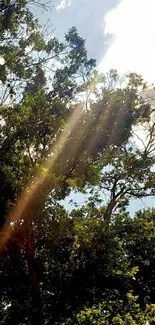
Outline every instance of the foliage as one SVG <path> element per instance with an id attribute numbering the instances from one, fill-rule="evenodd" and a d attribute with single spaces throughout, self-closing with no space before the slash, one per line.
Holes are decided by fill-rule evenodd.
<path id="1" fill-rule="evenodd" d="M 0 3 L 0 120 L 0 206 L 1 210 L 0 223 L 1 238 L 0 243 L 0 324 L 68 324 L 125 324 L 136 325 L 154 322 L 155 286 L 155 210 L 140 211 L 131 219 L 126 209 L 132 198 L 154 197 L 155 180 L 154 165 L 155 134 L 154 109 L 142 95 L 148 88 L 142 77 L 132 72 L 121 79 L 115 69 L 106 74 L 97 73 L 96 61 L 88 56 L 84 40 L 79 35 L 74 26 L 64 36 L 63 42 L 52 36 L 47 38 L 42 28 L 31 12 L 31 6 L 39 5 L 43 9 L 44 3 L 33 1 L 6 0 Z M 88 200 L 82 208 L 73 210 L 69 213 L 59 204 L 74 189 L 88 195 Z M 145 129 L 147 133 L 145 140 L 140 138 L 138 129 Z M 136 138 L 141 142 L 141 147 L 135 142 Z"/>
<path id="2" fill-rule="evenodd" d="M 147 305 L 145 310 L 140 310 L 139 305 L 136 301 L 136 297 L 133 296 L 132 293 L 128 293 L 126 299 L 125 307 L 122 300 L 110 301 L 110 305 L 106 302 L 102 302 L 98 305 L 91 308 L 87 308 L 76 315 L 73 320 L 69 319 L 65 322 L 60 324 L 69 324 L 67 325 L 74 324 L 104 324 L 111 325 L 109 324 L 118 325 L 123 325 L 121 324 L 128 325 L 126 324 L 135 325 L 140 325 L 149 323 L 154 320 L 155 305 Z"/>

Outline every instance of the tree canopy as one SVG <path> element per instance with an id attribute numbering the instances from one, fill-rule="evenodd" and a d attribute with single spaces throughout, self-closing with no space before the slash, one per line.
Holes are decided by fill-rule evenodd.
<path id="1" fill-rule="evenodd" d="M 44 9 L 45 4 L 34 0 L 7 0 L 0 3 L 0 185 L 0 324 L 53 324 L 57 325 L 88 324 L 126 325 L 155 324 L 155 209 L 138 211 L 132 219 L 127 209 L 133 198 L 155 197 L 155 171 L 154 167 L 155 133 L 154 107 L 143 95 L 148 86 L 141 76 L 133 72 L 120 77 L 115 69 L 106 74 L 98 72 L 95 59 L 89 57 L 86 47 L 86 41 L 80 37 L 76 28 L 72 26 L 61 41 L 52 35 L 47 37 L 46 27 L 42 27 L 32 13 L 31 6 L 39 6 Z M 60 204 L 73 190 L 87 195 L 88 199 L 81 208 L 74 207 L 70 213 Z M 145 138 L 141 133 L 145 129 Z"/>

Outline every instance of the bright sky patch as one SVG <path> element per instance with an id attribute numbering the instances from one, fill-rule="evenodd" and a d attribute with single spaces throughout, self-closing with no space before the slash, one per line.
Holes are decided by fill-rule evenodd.
<path id="1" fill-rule="evenodd" d="M 155 82 L 155 66 L 154 62 L 155 54 L 155 21 L 154 17 L 155 9 L 155 0 L 122 0 L 116 7 L 107 13 L 104 20 L 104 34 L 112 36 L 109 48 L 105 56 L 99 66 L 100 70 L 103 71 L 115 68 L 121 73 L 130 71 L 140 73 L 144 78 L 150 82 Z"/>

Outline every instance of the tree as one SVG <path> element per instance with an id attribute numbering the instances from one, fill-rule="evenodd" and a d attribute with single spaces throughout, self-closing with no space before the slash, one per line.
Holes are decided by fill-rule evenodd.
<path id="1" fill-rule="evenodd" d="M 92 308 L 86 308 L 79 313 L 74 316 L 73 320 L 69 319 L 64 323 L 60 324 L 84 324 L 82 325 L 89 324 L 109 324 L 107 325 L 114 324 L 124 324 L 137 325 L 146 323 L 154 320 L 154 305 L 147 305 L 145 310 L 141 310 L 138 303 L 136 301 L 136 297 L 133 296 L 131 292 L 129 292 L 126 297 L 127 301 L 125 306 L 123 305 L 123 301 L 116 296 L 114 297 L 115 301 L 111 301 L 111 307 L 106 301 L 102 302 L 96 306 L 95 304 Z"/>
<path id="2" fill-rule="evenodd" d="M 89 197 L 88 203 L 91 205 L 100 205 L 100 209 L 96 213 L 100 215 L 104 219 L 107 226 L 112 222 L 115 213 L 119 213 L 122 209 L 125 210 L 132 198 L 142 198 L 154 196 L 154 151 L 155 147 L 154 126 L 154 106 L 150 105 L 147 100 L 144 100 L 142 94 L 146 86 L 141 77 L 135 74 L 127 75 L 128 83 L 126 87 L 119 88 L 111 89 L 111 85 L 117 81 L 118 77 L 115 71 L 110 71 L 110 80 L 104 76 L 100 76 L 99 81 L 99 101 L 108 100 L 113 103 L 110 107 L 111 111 L 106 113 L 102 118 L 101 122 L 98 126 L 99 133 L 92 139 L 90 147 L 92 151 L 95 146 L 95 150 L 101 140 L 101 131 L 100 127 L 104 127 L 107 137 L 104 137 L 105 143 L 102 143 L 102 151 L 98 148 L 98 159 L 86 169 L 87 180 L 92 180 L 87 182 L 87 188 L 85 192 Z M 128 96 L 133 99 L 129 102 L 127 101 Z M 144 132 L 144 139 L 139 136 Z M 95 103 L 97 111 L 99 102 Z M 137 99 L 139 102 L 139 107 L 136 106 Z M 103 87 L 101 84 L 101 80 L 104 81 Z M 91 135 L 88 137 L 90 142 Z M 126 79 L 122 80 L 124 84 Z M 112 118 L 114 118 L 114 125 L 112 119 Z M 106 87 L 106 80 L 108 84 Z M 108 106 L 106 103 L 106 110 Z M 111 128 L 109 131 L 107 127 Z M 137 138 L 139 143 L 136 142 Z M 124 116 L 125 112 L 126 118 Z"/>
<path id="3" fill-rule="evenodd" d="M 72 27 L 66 35 L 63 43 L 52 37 L 47 39 L 30 11 L 29 2 L 9 1 L 1 3 L 0 12 L 0 23 L 1 39 L 0 54 L 1 60 L 0 69 L 1 91 L 2 91 L 0 113 L 1 118 L 0 141 L 1 154 L 0 159 L 0 177 L 1 233 L 0 250 L 6 272 L 12 284 L 13 278 L 8 267 L 14 265 L 17 257 L 20 272 L 16 269 L 15 279 L 23 277 L 24 284 L 16 294 L 28 297 L 25 311 L 28 323 L 42 324 L 45 309 L 46 318 L 49 313 L 46 298 L 47 290 L 50 286 L 49 268 L 54 269 L 53 281 L 55 288 L 55 299 L 49 298 L 51 307 L 61 306 L 60 318 L 53 312 L 52 321 L 59 321 L 75 311 L 82 309 L 85 304 L 93 304 L 101 299 L 102 291 L 117 289 L 116 282 L 124 286 L 125 282 L 118 274 L 124 274 L 128 280 L 128 261 L 118 240 L 108 239 L 109 233 L 102 222 L 96 228 L 96 222 L 101 216 L 101 209 L 91 209 L 90 206 L 82 211 L 82 219 L 74 223 L 57 204 L 59 200 L 65 198 L 74 187 L 85 192 L 88 186 L 94 192 L 94 185 L 104 189 L 108 186 L 111 196 L 110 201 L 103 207 L 102 211 L 108 226 L 114 210 L 118 204 L 118 199 L 128 199 L 132 196 L 140 197 L 151 194 L 154 184 L 154 174 L 151 169 L 154 162 L 152 156 L 154 148 L 154 125 L 150 130 L 149 144 L 145 146 L 145 150 L 129 149 L 130 140 L 135 126 L 151 121 L 153 109 L 139 94 L 146 86 L 141 77 L 135 74 L 126 75 L 124 87 L 117 87 L 118 75 L 114 69 L 105 76 L 95 72 L 95 60 L 88 58 L 84 40 L 79 36 L 76 28 Z M 24 323 L 23 308 L 18 315 L 17 303 L 7 310 L 15 294 L 15 287 L 3 291 L 6 282 L 4 277 L 2 281 L 2 307 L 6 312 L 3 321 L 9 323 L 13 317 Z M 45 244 L 39 228 L 47 229 L 50 224 L 51 213 L 58 215 L 58 220 L 51 223 L 59 234 L 59 238 L 50 238 L 50 232 Z M 69 292 L 65 303 L 64 295 L 67 291 L 67 283 L 70 278 L 70 288 L 75 287 L 75 297 Z M 95 224 L 85 225 L 83 220 L 89 212 Z M 30 308 L 30 291 L 26 294 L 26 286 L 29 282 L 31 286 L 32 308 Z M 41 276 L 47 272 L 47 287 L 43 287 Z M 78 275 L 82 276 L 83 290 L 79 291 Z M 86 105 L 80 102 L 85 93 L 89 94 Z M 99 285 L 99 278 L 107 280 L 107 287 Z M 86 225 L 89 230 L 93 227 L 92 237 L 84 230 Z M 91 265 L 94 269 L 92 277 L 88 274 Z M 102 266 L 104 262 L 108 268 L 103 273 Z M 119 273 L 112 274 L 116 264 Z M 108 174 L 106 168 L 110 165 L 112 169 Z M 104 244 L 104 249 L 100 252 L 100 243 Z M 95 99 L 91 99 L 91 92 L 95 95 Z M 59 284 L 57 274 L 62 277 Z M 121 209 L 126 205 L 119 202 Z M 50 255 L 47 249 L 48 244 L 51 250 Z M 84 233 L 81 237 L 78 228 Z M 85 286 L 86 275 L 89 280 Z M 66 236 L 66 227 L 70 230 Z M 65 261 L 62 268 L 61 259 Z M 98 262 L 101 267 L 98 273 Z M 142 173 L 138 170 L 142 165 Z M 41 299 L 45 302 L 41 307 Z M 48 209 L 54 210 L 48 214 Z M 97 258 L 101 252 L 101 259 Z M 120 160 L 116 159 L 119 153 Z M 95 195 L 92 202 L 95 204 Z M 90 300 L 85 299 L 87 294 Z M 96 242 L 96 248 L 92 245 Z M 97 276 L 97 284 L 94 283 Z M 112 282 L 114 287 L 110 288 Z M 91 296 L 93 289 L 95 293 Z"/>

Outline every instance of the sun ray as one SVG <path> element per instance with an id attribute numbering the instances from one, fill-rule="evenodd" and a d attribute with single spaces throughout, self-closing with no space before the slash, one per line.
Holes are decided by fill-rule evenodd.
<path id="1" fill-rule="evenodd" d="M 0 253 L 11 237 L 13 232 L 13 228 L 11 227 L 11 223 L 17 222 L 25 216 L 27 217 L 27 211 L 32 208 L 32 206 L 35 197 L 39 190 L 44 187 L 44 184 L 46 180 L 46 173 L 42 173 L 35 176 L 29 183 L 21 196 L 17 201 L 16 206 L 12 210 L 9 215 L 6 222 L 1 230 L 0 247 Z M 68 140 L 70 133 L 73 131 L 82 115 L 84 111 L 81 105 L 77 105 L 73 112 L 66 123 L 65 127 L 63 131 L 59 136 L 54 146 L 53 145 L 50 152 L 55 154 L 47 160 L 46 166 L 44 163 L 44 166 L 51 172 L 61 152 L 65 146 Z"/>
<path id="2" fill-rule="evenodd" d="M 89 133 L 89 128 L 91 124 L 91 120 L 87 124 L 84 134 L 84 139 L 82 134 L 77 134 L 76 143 L 71 144 L 70 135 L 74 133 L 75 129 L 77 131 L 78 124 L 84 117 L 85 111 L 83 105 L 79 104 L 78 103 L 67 121 L 63 131 L 59 135 L 56 140 L 54 145 L 50 148 L 50 156 L 45 163 L 42 164 L 42 166 L 47 172 L 42 172 L 40 167 L 40 172 L 31 179 L 26 188 L 21 196 L 17 201 L 16 206 L 12 210 L 9 215 L 6 222 L 3 227 L 1 231 L 0 248 L 0 253 L 11 237 L 13 233 L 13 228 L 11 227 L 11 223 L 16 223 L 23 218 L 29 218 L 30 211 L 37 203 L 35 199 L 39 190 L 44 196 L 44 186 L 47 180 L 48 174 L 48 170 L 51 174 L 55 168 L 60 158 L 60 155 L 63 154 L 66 147 L 69 146 L 70 152 L 69 151 L 70 158 L 78 159 L 82 153 L 83 148 L 85 150 L 91 155 L 96 148 L 102 134 L 103 128 L 107 126 L 109 122 L 108 120 L 114 105 L 110 105 L 110 109 L 103 111 L 103 115 L 98 120 L 96 119 L 94 127 L 95 128 L 94 133 L 92 130 L 92 135 L 87 139 L 87 136 Z M 109 138 L 107 141 L 107 145 L 109 145 L 111 141 L 111 137 L 114 137 L 115 132 L 112 130 Z M 120 116 L 119 111 L 115 120 L 118 120 L 119 116 Z M 87 145 L 85 142 L 86 138 L 88 142 Z"/>

